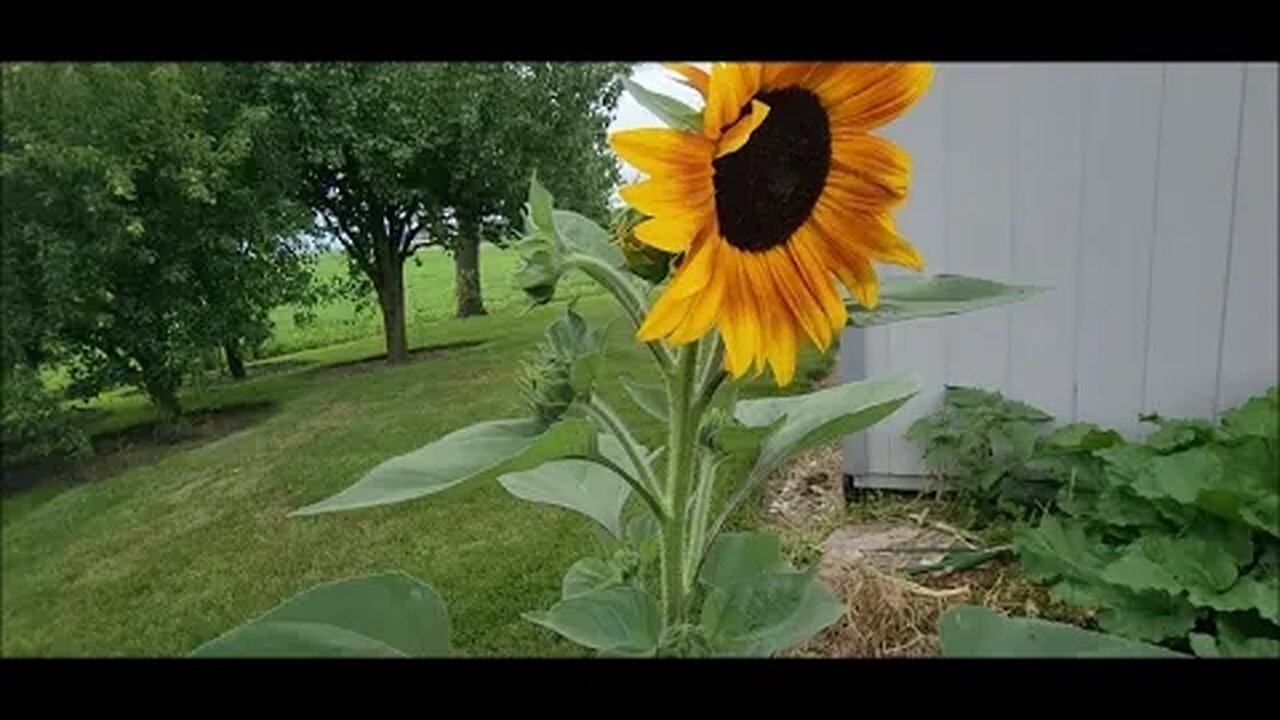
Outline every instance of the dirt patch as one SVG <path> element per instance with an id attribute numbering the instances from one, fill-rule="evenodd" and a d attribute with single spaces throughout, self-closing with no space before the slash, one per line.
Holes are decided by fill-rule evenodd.
<path id="1" fill-rule="evenodd" d="M 937 627 L 940 615 L 951 605 L 980 604 L 1002 613 L 1087 624 L 1088 617 L 1053 600 L 1045 588 L 1026 581 L 1014 559 L 994 560 L 974 568 L 948 573 L 910 573 L 909 568 L 942 560 L 951 551 L 976 547 L 973 536 L 938 519 L 946 505 L 922 493 L 898 493 L 883 507 L 876 507 L 868 496 L 865 505 L 847 507 L 844 492 L 844 462 L 841 444 L 836 442 L 805 452 L 766 479 L 763 490 L 763 516 L 766 524 L 779 531 L 786 546 L 806 546 L 817 553 L 818 575 L 847 606 L 845 617 L 809 642 L 783 654 L 790 657 L 932 657 L 940 655 Z M 834 373 L 815 384 L 825 388 L 840 382 Z"/>
<path id="2" fill-rule="evenodd" d="M 178 428 L 165 428 L 157 421 L 140 424 L 118 431 L 96 435 L 92 439 L 93 455 L 80 461 L 67 461 L 7 469 L 0 476 L 0 491 L 6 494 L 26 489 L 41 482 L 54 479 L 74 483 L 94 481 L 110 477 L 134 466 L 154 460 L 158 455 L 172 450 L 189 449 L 210 443 L 257 423 L 273 413 L 278 405 L 269 401 L 255 401 L 209 409 L 193 410 L 184 416 Z"/>
<path id="3" fill-rule="evenodd" d="M 331 364 L 316 368 L 308 373 L 322 377 L 344 377 L 388 368 L 387 354 L 383 352 L 354 360 Z M 449 351 L 479 346 L 485 344 L 486 340 L 467 340 L 419 347 L 410 349 L 408 363 L 413 363 L 437 358 Z"/>

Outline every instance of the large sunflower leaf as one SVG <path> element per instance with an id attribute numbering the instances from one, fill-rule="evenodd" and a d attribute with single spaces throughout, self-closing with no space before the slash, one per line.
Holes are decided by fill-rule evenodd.
<path id="1" fill-rule="evenodd" d="M 1038 619 L 1004 617 L 984 607 L 963 605 L 950 608 L 939 620 L 939 636 L 943 657 L 1036 658 L 1133 657 L 1188 657 L 1165 648 L 1112 635 L 1090 631 L 1072 625 Z"/>
<path id="2" fill-rule="evenodd" d="M 769 656 L 803 642 L 837 621 L 845 611 L 845 607 L 809 572 L 784 571 L 754 574 L 750 578 L 712 589 L 703 605 L 701 623 L 715 655 L 756 657 Z"/>
<path id="3" fill-rule="evenodd" d="M 661 630 L 661 622 L 657 605 L 648 593 L 631 585 L 613 585 L 562 600 L 546 611 L 524 613 L 525 619 L 549 629 L 578 644 L 601 652 L 626 655 L 651 655 L 656 651 Z"/>
<path id="4" fill-rule="evenodd" d="M 593 519 L 618 538 L 622 537 L 621 512 L 630 494 L 630 487 L 624 479 L 611 469 L 595 462 L 579 459 L 549 461 L 526 471 L 504 474 L 498 478 L 499 483 L 512 495 L 528 501 L 553 505 L 576 511 Z"/>
<path id="5" fill-rule="evenodd" d="M 889 416 L 919 391 L 915 376 L 905 375 L 851 382 L 802 395 L 762 398 L 739 401 L 734 408 L 734 417 L 747 428 L 765 428 L 781 421 L 781 425 L 764 439 L 753 475 L 767 473 L 798 453 L 867 428 Z"/>
<path id="6" fill-rule="evenodd" d="M 200 646 L 192 653 L 192 657 L 437 657 L 450 655 L 450 623 L 444 602 L 430 586 L 403 573 L 388 573 L 348 579 L 316 586 L 289 599 L 262 615 Z"/>
<path id="7" fill-rule="evenodd" d="M 451 433 L 417 450 L 388 460 L 372 469 L 357 482 L 342 492 L 293 512 L 297 516 L 358 509 L 408 501 L 439 492 L 471 479 L 527 469 L 564 457 L 586 455 L 594 450 L 597 433 L 590 422 L 580 418 L 568 418 L 548 427 L 530 419 L 506 419 L 480 423 Z"/>
<path id="8" fill-rule="evenodd" d="M 940 274 L 929 277 L 902 276 L 885 279 L 881 284 L 878 305 L 872 309 L 864 307 L 851 300 L 846 301 L 849 316 L 848 323 L 853 326 L 868 327 L 924 318 L 954 315 L 1019 302 L 1043 292 L 1048 288 L 1010 285 L 989 280 L 952 274 Z"/>

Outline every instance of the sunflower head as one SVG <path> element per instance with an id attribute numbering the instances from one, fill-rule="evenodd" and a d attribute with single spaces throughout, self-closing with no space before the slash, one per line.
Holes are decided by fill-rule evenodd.
<path id="1" fill-rule="evenodd" d="M 862 305 L 874 308 L 878 299 L 878 278 L 872 263 L 891 263 L 920 271 L 924 263 L 915 248 L 898 234 L 892 214 L 906 198 L 911 164 L 902 149 L 872 132 L 902 114 L 923 95 L 933 75 L 929 64 L 771 63 L 719 63 L 708 72 L 683 63 L 669 66 L 705 98 L 701 129 L 656 128 L 613 133 L 610 144 L 623 159 L 650 177 L 622 189 L 621 196 L 633 209 L 649 217 L 634 228 L 638 241 L 681 258 L 675 272 L 639 330 L 639 338 L 677 345 L 693 342 L 717 327 L 725 344 L 726 367 L 734 377 L 769 366 L 779 386 L 793 380 L 798 346 L 805 338 L 825 351 L 848 319 L 837 282 Z"/>

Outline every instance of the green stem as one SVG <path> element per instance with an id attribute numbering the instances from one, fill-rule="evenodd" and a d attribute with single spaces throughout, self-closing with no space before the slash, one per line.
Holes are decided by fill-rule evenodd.
<path id="1" fill-rule="evenodd" d="M 700 562 L 711 503 L 711 498 L 714 487 L 717 465 L 708 454 L 703 456 L 698 475 L 698 484 L 694 494 L 690 529 L 685 551 L 684 589 L 687 593 L 691 589 Z"/>
<path id="2" fill-rule="evenodd" d="M 640 445 L 623 422 L 606 402 L 597 395 L 593 394 L 589 403 L 583 406 L 584 411 L 594 420 L 601 429 L 610 433 L 616 438 L 631 461 L 640 477 L 650 493 L 659 493 L 659 488 L 649 460 L 645 455 Z"/>
<path id="3" fill-rule="evenodd" d="M 566 260 L 566 266 L 577 268 L 589 276 L 616 298 L 632 322 L 633 326 L 637 329 L 642 325 L 645 317 L 645 303 L 632 282 L 621 272 L 607 263 L 589 255 L 573 253 Z M 658 342 L 647 342 L 646 345 L 664 373 L 671 372 L 673 364 L 671 353 Z"/>
<path id="4" fill-rule="evenodd" d="M 687 344 L 679 350 L 674 374 L 668 386 L 670 415 L 666 494 L 672 511 L 662 527 L 662 585 L 664 618 L 668 627 L 680 624 L 683 620 L 685 600 L 684 565 L 684 539 L 686 527 L 686 512 L 694 474 L 695 444 L 698 420 L 696 416 L 695 383 L 697 368 L 698 344 Z"/>

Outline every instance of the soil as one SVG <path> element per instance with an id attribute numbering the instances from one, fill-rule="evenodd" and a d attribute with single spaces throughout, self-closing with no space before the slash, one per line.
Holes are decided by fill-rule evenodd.
<path id="1" fill-rule="evenodd" d="M 948 573 L 908 573 L 910 566 L 938 562 L 950 551 L 975 547 L 970 535 L 942 521 L 946 505 L 931 496 L 903 491 L 873 513 L 845 503 L 843 455 L 839 441 L 807 451 L 766 479 L 763 496 L 764 523 L 779 532 L 794 557 L 808 551 L 818 566 L 818 576 L 848 607 L 844 618 L 809 642 L 784 654 L 789 657 L 934 657 L 940 654 L 937 632 L 938 618 L 948 607 L 958 604 L 980 604 L 1004 613 L 1086 623 L 1088 619 L 1050 599 L 1046 589 L 1028 582 L 1020 573 L 1016 561 L 1001 558 L 970 569 Z M 823 388 L 839 381 L 833 374 L 817 384 Z"/>

